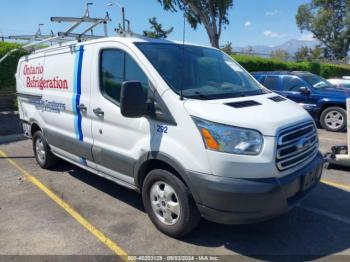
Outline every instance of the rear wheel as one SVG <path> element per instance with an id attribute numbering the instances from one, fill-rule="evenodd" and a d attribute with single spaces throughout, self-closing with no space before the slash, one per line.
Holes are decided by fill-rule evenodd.
<path id="1" fill-rule="evenodd" d="M 346 121 L 346 110 L 340 107 L 330 107 L 325 109 L 322 113 L 320 118 L 320 122 L 323 128 L 329 131 L 337 132 L 345 130 L 347 124 Z"/>
<path id="2" fill-rule="evenodd" d="M 193 230 L 198 224 L 200 220 L 200 215 L 194 200 L 188 189 L 182 181 L 173 174 L 165 170 L 156 169 L 151 171 L 146 177 L 142 189 L 142 196 L 145 209 L 154 225 L 162 232 L 173 237 L 181 237 Z"/>
<path id="3" fill-rule="evenodd" d="M 45 139 L 41 131 L 36 131 L 33 136 L 33 149 L 36 160 L 40 167 L 46 169 L 51 167 L 57 163 L 58 159 L 55 155 L 53 155 L 48 144 Z"/>

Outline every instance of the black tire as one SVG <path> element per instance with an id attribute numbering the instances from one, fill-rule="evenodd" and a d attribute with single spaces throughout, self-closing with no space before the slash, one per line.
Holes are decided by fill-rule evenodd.
<path id="1" fill-rule="evenodd" d="M 325 129 L 329 131 L 336 132 L 340 132 L 345 130 L 347 126 L 347 117 L 346 110 L 340 107 L 328 107 L 321 113 L 320 120 L 321 126 Z M 343 121 L 339 121 L 339 123 L 332 122 L 331 115 L 332 117 L 332 115 L 342 120 Z"/>
<path id="2" fill-rule="evenodd" d="M 143 202 L 145 209 L 154 225 L 162 232 L 172 237 L 178 238 L 183 236 L 187 234 L 193 230 L 198 224 L 201 217 L 194 200 L 190 192 L 183 182 L 173 174 L 168 171 L 159 169 L 155 169 L 150 172 L 146 177 L 143 184 L 142 189 L 142 196 Z M 172 187 L 174 190 L 178 199 L 180 210 L 178 218 L 176 222 L 172 225 L 166 224 L 160 220 L 157 216 L 156 212 L 153 210 L 151 202 L 151 192 L 152 186 L 160 182 L 160 183 L 164 182 Z"/>
<path id="3" fill-rule="evenodd" d="M 43 135 L 41 131 L 36 131 L 33 136 L 32 138 L 33 144 L 33 151 L 37 162 L 41 168 L 47 169 L 53 166 L 58 162 L 58 158 L 54 155 L 52 153 L 50 148 Z M 37 141 L 39 144 L 41 140 L 42 145 L 42 149 L 41 147 L 43 154 L 42 152 L 41 156 L 37 149 L 37 145 L 36 147 Z"/>

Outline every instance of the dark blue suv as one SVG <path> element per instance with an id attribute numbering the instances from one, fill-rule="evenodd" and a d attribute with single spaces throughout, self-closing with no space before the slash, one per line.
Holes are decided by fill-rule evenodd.
<path id="1" fill-rule="evenodd" d="M 346 129 L 346 99 L 348 96 L 346 90 L 338 89 L 322 77 L 308 72 L 291 71 L 276 71 L 274 72 L 253 72 L 252 75 L 262 84 L 269 89 L 300 104 L 306 110 L 311 114 L 316 121 L 320 123 L 323 128 L 330 131 L 342 131 Z"/>

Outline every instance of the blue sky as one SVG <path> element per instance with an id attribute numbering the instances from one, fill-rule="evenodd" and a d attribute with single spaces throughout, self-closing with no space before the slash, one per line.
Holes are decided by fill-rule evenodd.
<path id="1" fill-rule="evenodd" d="M 234 46 L 259 45 L 277 45 L 291 39 L 310 39 L 311 35 L 307 32 L 301 34 L 295 22 L 295 15 L 299 5 L 310 1 L 304 0 L 234 0 L 234 6 L 229 12 L 229 17 L 230 23 L 223 32 L 219 43 L 223 44 L 227 41 L 231 41 Z M 67 26 L 60 24 L 54 24 L 50 22 L 50 16 L 81 16 L 83 12 L 86 1 L 79 0 L 1 0 L 0 9 L 0 35 L 34 33 L 39 23 L 45 23 L 42 29 L 43 33 L 48 33 L 51 29 L 55 32 L 63 30 Z M 119 4 L 125 7 L 127 16 L 131 21 L 132 30 L 136 32 L 141 32 L 149 27 L 148 18 L 155 16 L 166 28 L 173 26 L 175 31 L 168 38 L 178 40 L 182 39 L 183 16 L 181 12 L 175 13 L 167 12 L 163 10 L 157 0 L 116 0 Z M 94 4 L 91 8 L 90 12 L 92 17 L 102 17 L 107 10 L 112 18 L 112 22 L 109 26 L 109 30 L 113 34 L 112 30 L 120 21 L 120 10 L 116 5 L 111 7 L 107 5 L 111 0 L 91 0 Z M 188 24 L 186 26 L 186 41 L 209 45 L 208 37 L 203 27 L 199 26 L 196 30 L 192 30 Z"/>

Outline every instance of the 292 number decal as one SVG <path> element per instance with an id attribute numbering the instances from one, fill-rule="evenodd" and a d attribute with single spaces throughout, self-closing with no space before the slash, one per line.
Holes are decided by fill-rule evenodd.
<path id="1" fill-rule="evenodd" d="M 158 133 L 162 133 L 167 134 L 168 132 L 168 126 L 162 125 L 157 125 L 157 128 L 156 129 Z"/>

